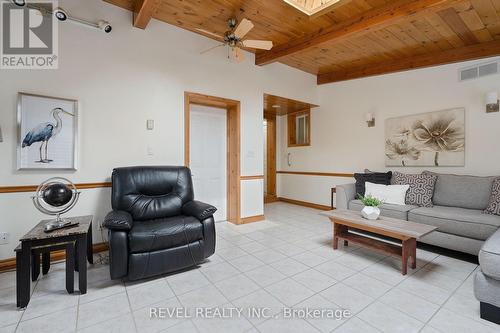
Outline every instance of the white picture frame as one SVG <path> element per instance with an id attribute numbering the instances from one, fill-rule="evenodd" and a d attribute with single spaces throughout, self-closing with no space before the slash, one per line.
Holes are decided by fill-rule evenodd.
<path id="1" fill-rule="evenodd" d="M 55 97 L 19 92 L 18 94 L 17 115 L 18 131 L 17 164 L 17 170 L 77 170 L 78 156 L 78 100 Z"/>

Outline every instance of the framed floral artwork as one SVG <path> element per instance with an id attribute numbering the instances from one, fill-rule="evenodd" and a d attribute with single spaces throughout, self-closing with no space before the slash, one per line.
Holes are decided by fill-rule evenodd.
<path id="1" fill-rule="evenodd" d="M 387 119 L 385 125 L 385 144 L 386 166 L 390 167 L 401 166 L 465 166 L 465 108 L 456 108 L 452 109 L 407 116 Z"/>

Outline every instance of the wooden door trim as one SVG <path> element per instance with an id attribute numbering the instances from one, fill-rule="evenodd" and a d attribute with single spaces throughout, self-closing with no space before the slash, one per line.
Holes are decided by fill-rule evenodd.
<path id="1" fill-rule="evenodd" d="M 241 224 L 241 197 L 240 174 L 241 135 L 240 122 L 240 102 L 235 100 L 195 93 L 189 92 L 185 92 L 184 97 L 184 163 L 188 168 L 190 164 L 190 107 L 192 104 L 225 109 L 227 110 L 227 220 L 232 223 L 237 224 Z"/>
<path id="2" fill-rule="evenodd" d="M 267 162 L 266 166 L 267 184 L 266 192 L 267 194 L 267 201 L 274 200 L 271 198 L 276 198 L 277 194 L 277 190 L 276 181 L 277 177 L 276 156 L 277 125 L 277 115 L 264 112 L 264 118 L 267 122 L 267 133 L 266 146 Z"/>

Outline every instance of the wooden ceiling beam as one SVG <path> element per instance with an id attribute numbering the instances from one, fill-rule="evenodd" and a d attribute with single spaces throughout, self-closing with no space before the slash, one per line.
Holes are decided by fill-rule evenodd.
<path id="1" fill-rule="evenodd" d="M 399 0 L 371 10 L 337 25 L 332 26 L 328 28 L 275 47 L 270 51 L 256 53 L 255 65 L 264 65 L 278 61 L 285 57 L 324 43 L 329 42 L 342 40 L 356 34 L 358 35 L 380 29 L 394 23 L 399 20 L 418 13 L 425 12 L 431 8 L 435 10 L 436 7 L 451 2 L 447 0 L 419 0 L 415 1 L 403 0 Z"/>
<path id="2" fill-rule="evenodd" d="M 365 77 L 392 73 L 421 68 L 447 64 L 490 57 L 496 56 L 500 55 L 500 40 L 497 40 L 489 42 L 465 46 L 464 47 L 415 56 L 402 59 L 391 62 L 378 63 L 352 69 L 321 74 L 317 75 L 317 82 L 319 85 L 329 83 L 343 81 Z"/>
<path id="3" fill-rule="evenodd" d="M 141 29 L 145 29 L 153 16 L 154 13 L 157 9 L 160 4 L 161 0 L 137 0 L 134 7 L 133 20 L 133 26 Z"/>

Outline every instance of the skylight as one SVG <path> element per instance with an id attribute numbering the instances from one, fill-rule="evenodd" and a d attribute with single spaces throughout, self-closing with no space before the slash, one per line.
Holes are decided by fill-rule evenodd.
<path id="1" fill-rule="evenodd" d="M 282 0 L 285 2 L 311 17 L 318 16 L 324 14 L 329 11 L 333 9 L 332 6 L 340 3 L 344 0 Z"/>

